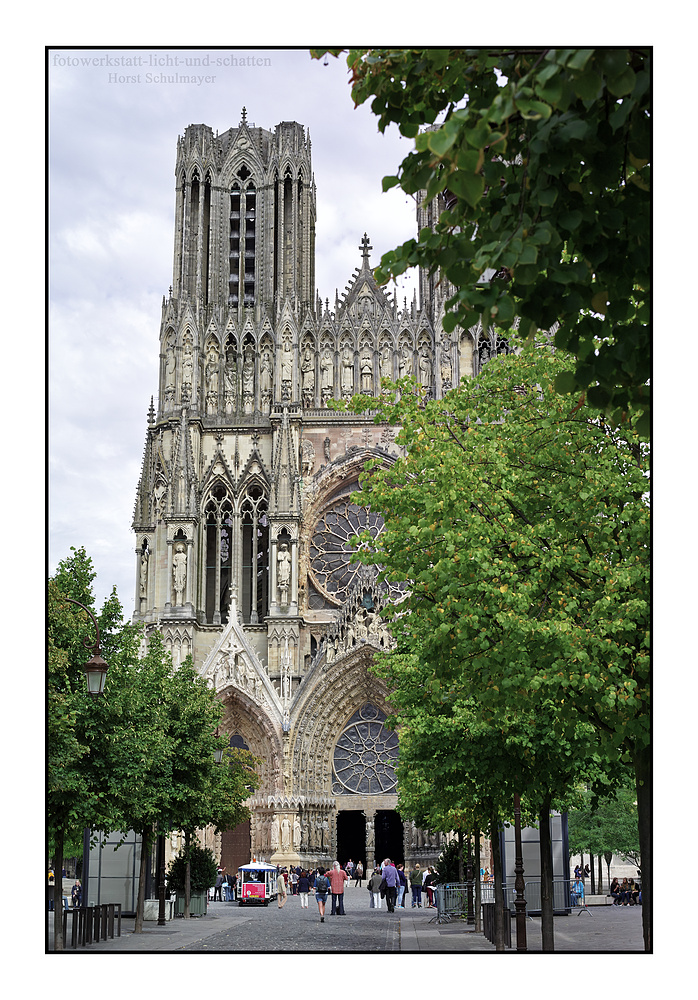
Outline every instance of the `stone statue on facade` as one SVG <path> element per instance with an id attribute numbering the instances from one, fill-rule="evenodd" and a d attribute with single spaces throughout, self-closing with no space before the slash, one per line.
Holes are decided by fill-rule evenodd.
<path id="1" fill-rule="evenodd" d="M 139 581 L 139 592 L 141 598 L 147 598 L 147 585 L 149 552 L 146 546 L 141 552 L 140 560 Z"/>
<path id="2" fill-rule="evenodd" d="M 291 398 L 291 388 L 293 373 L 293 355 L 290 340 L 285 337 L 282 344 L 281 363 L 281 372 L 282 394 L 283 398 Z"/>
<path id="3" fill-rule="evenodd" d="M 175 552 L 173 558 L 173 582 L 175 594 L 175 605 L 180 606 L 184 603 L 187 571 L 187 559 L 185 545 L 182 543 L 178 543 L 175 548 Z"/>
<path id="4" fill-rule="evenodd" d="M 298 816 L 294 817 L 293 832 L 293 845 L 296 850 L 300 849 L 301 845 L 301 824 Z"/>
<path id="5" fill-rule="evenodd" d="M 420 354 L 419 363 L 419 376 L 421 385 L 426 388 L 429 389 L 431 385 L 432 375 L 432 367 L 430 358 L 427 349 L 423 348 Z"/>
<path id="6" fill-rule="evenodd" d="M 288 592 L 290 584 L 291 570 L 291 559 L 287 543 L 283 542 L 280 547 L 277 557 L 277 584 L 279 589 L 280 603 L 285 607 L 288 603 Z"/>
<path id="7" fill-rule="evenodd" d="M 320 361 L 321 373 L 321 392 L 323 404 L 332 397 L 334 386 L 334 363 L 332 354 L 330 350 L 326 349 L 323 354 Z"/>
<path id="8" fill-rule="evenodd" d="M 306 347 L 301 366 L 302 376 L 302 385 L 303 401 L 306 408 L 312 406 L 314 400 L 315 382 L 315 359 L 310 347 Z"/>
<path id="9" fill-rule="evenodd" d="M 287 852 L 290 850 L 291 842 L 291 827 L 288 819 L 285 815 L 281 824 L 281 845 L 282 851 Z"/>
<path id="10" fill-rule="evenodd" d="M 381 378 L 392 379 L 393 374 L 392 367 L 392 350 L 387 346 L 384 347 L 381 353 L 380 362 L 380 374 Z"/>
<path id="11" fill-rule="evenodd" d="M 278 849 L 279 845 L 279 820 L 276 816 L 271 820 L 270 841 L 272 851 Z"/>
<path id="12" fill-rule="evenodd" d="M 360 361 L 361 377 L 361 391 L 367 393 L 373 393 L 373 359 L 370 351 L 367 347 L 362 354 Z"/>
<path id="13" fill-rule="evenodd" d="M 341 384 L 342 394 L 345 396 L 351 395 L 354 387 L 354 365 L 352 352 L 348 346 L 343 349 L 342 356 L 342 365 Z"/>
<path id="14" fill-rule="evenodd" d="M 237 358 L 234 353 L 232 346 L 228 351 L 224 372 L 224 388 L 226 411 L 232 412 L 237 391 Z"/>

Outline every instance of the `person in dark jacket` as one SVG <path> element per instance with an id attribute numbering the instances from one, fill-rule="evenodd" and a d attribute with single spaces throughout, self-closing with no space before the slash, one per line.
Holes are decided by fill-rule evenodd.
<path id="1" fill-rule="evenodd" d="M 299 897 L 300 895 L 301 908 L 308 908 L 308 897 L 310 889 L 310 880 L 308 872 L 302 869 L 298 878 L 297 889 Z"/>

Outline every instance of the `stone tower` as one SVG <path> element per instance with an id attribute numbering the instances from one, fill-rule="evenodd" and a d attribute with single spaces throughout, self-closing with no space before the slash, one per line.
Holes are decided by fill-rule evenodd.
<path id="1" fill-rule="evenodd" d="M 136 620 L 148 631 L 159 627 L 176 664 L 191 653 L 196 669 L 209 679 L 225 707 L 224 726 L 233 745 L 248 747 L 262 762 L 262 786 L 250 801 L 252 821 L 222 837 L 215 849 L 231 867 L 254 856 L 275 862 L 313 864 L 351 857 L 367 866 L 387 855 L 409 861 L 438 857 L 442 837 L 402 823 L 395 811 L 397 736 L 382 725 L 388 710 L 385 686 L 368 671 L 375 651 L 390 642 L 379 613 L 388 595 L 373 571 L 350 563 L 349 539 L 360 529 L 381 530 L 380 519 L 350 502 L 360 472 L 369 457 L 391 462 L 398 451 L 391 430 L 365 417 L 330 410 L 328 403 L 360 393 L 379 394 L 381 378 L 413 375 L 436 398 L 478 367 L 477 330 L 444 335 L 440 323 L 445 293 L 430 278 L 420 276 L 420 301 L 400 304 L 375 284 L 367 234 L 360 240 L 356 267 L 341 296 L 323 300 L 315 293 L 315 193 L 309 133 L 297 122 L 282 122 L 270 131 L 248 123 L 244 108 L 239 125 L 218 136 L 207 125 L 190 125 L 177 143 L 173 285 L 161 308 L 159 394 L 151 404 L 133 523 L 136 539 Z M 420 224 L 434 224 L 436 209 L 420 209 Z"/>

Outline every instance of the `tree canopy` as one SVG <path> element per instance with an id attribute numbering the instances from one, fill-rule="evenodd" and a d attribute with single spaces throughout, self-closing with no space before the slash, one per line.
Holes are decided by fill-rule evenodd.
<path id="1" fill-rule="evenodd" d="M 67 599 L 75 599 L 92 611 L 92 562 L 81 547 L 62 563 L 48 585 L 48 834 L 59 846 L 78 839 L 85 827 L 95 831 L 136 830 L 148 841 L 156 827 L 162 832 L 184 829 L 189 832 L 212 823 L 222 830 L 235 826 L 249 815 L 243 803 L 260 781 L 254 770 L 257 760 L 245 751 L 229 749 L 222 764 L 215 762 L 215 749 L 226 749 L 228 740 L 216 733 L 223 709 L 211 686 L 193 670 L 190 658 L 176 669 L 156 629 L 145 642 L 142 630 L 122 620 L 122 609 L 114 592 L 97 617 L 103 656 L 109 665 L 103 696 L 94 699 L 86 693 L 82 666 L 87 656 L 83 640 L 94 643 L 94 624 L 87 614 Z"/>
<path id="2" fill-rule="evenodd" d="M 367 533 L 357 538 L 356 560 L 381 567 L 382 578 L 407 583 L 406 597 L 392 608 L 392 630 L 402 651 L 419 659 L 421 695 L 450 706 L 466 691 L 476 697 L 482 721 L 498 724 L 504 711 L 519 715 L 545 713 L 557 738 L 572 744 L 581 721 L 595 728 L 597 753 L 615 764 L 634 768 L 644 857 L 648 857 L 650 761 L 649 554 L 649 448 L 635 428 L 637 414 L 619 426 L 605 420 L 595 407 L 582 403 L 573 408 L 554 388 L 556 379 L 575 362 L 547 345 L 538 347 L 488 363 L 477 379 L 467 380 L 441 400 L 426 400 L 413 380 L 403 379 L 377 399 L 357 396 L 349 405 L 401 428 L 395 440 L 407 453 L 388 465 L 379 460 L 369 463 L 352 500 L 382 514 L 384 527 L 375 540 Z"/>
<path id="3" fill-rule="evenodd" d="M 441 195 L 444 207 L 437 224 L 383 256 L 374 276 L 383 283 L 418 264 L 450 284 L 443 329 L 498 326 L 524 342 L 557 324 L 554 343 L 575 356 L 575 364 L 557 375 L 556 390 L 581 396 L 618 423 L 632 410 L 642 415 L 638 430 L 649 432 L 651 203 L 650 196 L 651 142 L 650 53 L 645 48 L 531 48 L 513 49 L 349 49 L 347 57 L 355 106 L 369 101 L 381 133 L 392 123 L 416 144 L 393 175 L 383 178 L 384 191 L 394 186 L 427 202 Z M 310 50 L 317 57 L 342 50 Z"/>

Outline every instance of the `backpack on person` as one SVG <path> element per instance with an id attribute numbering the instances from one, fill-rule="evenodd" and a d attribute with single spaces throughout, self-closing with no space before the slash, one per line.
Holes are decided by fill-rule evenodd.
<path id="1" fill-rule="evenodd" d="M 329 882 L 326 876 L 322 875 L 317 875 L 315 881 L 315 887 L 316 893 L 327 893 L 329 889 Z"/>

